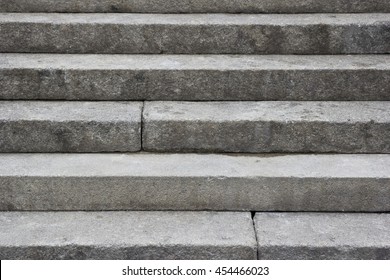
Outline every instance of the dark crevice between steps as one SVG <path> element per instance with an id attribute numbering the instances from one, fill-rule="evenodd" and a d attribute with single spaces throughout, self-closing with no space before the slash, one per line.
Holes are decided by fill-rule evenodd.
<path id="1" fill-rule="evenodd" d="M 256 259 L 259 259 L 259 251 L 258 240 L 257 236 L 256 227 L 254 219 L 256 213 L 255 211 L 251 211 L 251 216 L 254 233 L 256 246 Z"/>
<path id="2" fill-rule="evenodd" d="M 144 134 L 143 136 L 144 128 L 144 115 L 145 101 L 142 102 L 141 115 L 140 132 L 140 152 L 144 151 L 144 146 L 143 142 Z"/>

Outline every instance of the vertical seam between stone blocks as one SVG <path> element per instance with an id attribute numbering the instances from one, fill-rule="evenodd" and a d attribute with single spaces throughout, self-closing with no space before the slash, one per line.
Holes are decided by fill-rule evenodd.
<path id="1" fill-rule="evenodd" d="M 140 133 L 141 150 L 142 151 L 144 151 L 144 146 L 143 142 L 144 134 L 144 113 L 145 103 L 147 102 L 143 101 L 142 104 L 141 112 L 141 116 Z"/>
<path id="2" fill-rule="evenodd" d="M 258 238 L 256 229 L 255 220 L 254 220 L 256 213 L 254 210 L 252 213 L 251 211 L 251 216 L 254 233 L 256 246 L 256 259 L 259 260 L 259 249 Z"/>

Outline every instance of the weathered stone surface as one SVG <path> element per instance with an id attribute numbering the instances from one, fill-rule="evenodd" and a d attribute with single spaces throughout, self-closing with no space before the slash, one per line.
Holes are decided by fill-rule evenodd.
<path id="1" fill-rule="evenodd" d="M 386 0 L 326 0 L 296 0 L 292 1 L 280 0 L 177 0 L 71 0 L 0 0 L 0 11 L 5 12 L 105 12 L 150 13 L 311 13 L 320 12 L 324 13 L 329 12 L 334 13 L 379 12 L 390 12 L 390 3 Z"/>
<path id="2" fill-rule="evenodd" d="M 345 100 L 390 100 L 390 55 L 326 56 L 298 56 L 268 55 L 264 56 L 236 55 L 100 55 L 24 54 L 0 54 L 0 98 L 4 99 L 89 100 L 203 100 L 322 100 L 326 101 Z"/>
<path id="3" fill-rule="evenodd" d="M 0 154 L 0 210 L 6 211 L 13 210 L 208 210 L 295 211 L 390 211 L 390 155 L 209 155 L 187 154 L 144 154 Z"/>
<path id="4" fill-rule="evenodd" d="M 101 152 L 124 151 L 139 151 L 141 147 L 141 118 L 142 102 L 53 102 L 27 101 L 0 101 L 0 152 Z"/>
<path id="5" fill-rule="evenodd" d="M 254 231 L 250 213 L 174 212 L 48 212 L 32 212 L 28 213 L 14 212 L 7 213 L 3 212 L 0 216 L 0 259 L 7 259 L 256 259 L 257 250 Z"/>
<path id="6" fill-rule="evenodd" d="M 192 14 L 188 15 L 170 14 L 45 14 L 2 13 L 0 17 L 0 52 L 36 52 L 59 53 L 153 53 L 204 54 L 209 53 L 224 54 L 339 54 L 390 53 L 390 14 L 312 14 L 286 15 L 274 14 L 270 15 L 226 14 Z"/>
<path id="7" fill-rule="evenodd" d="M 256 153 L 261 152 L 328 152 L 351 153 L 390 153 L 390 102 L 290 102 L 276 101 L 274 102 L 145 102 L 143 118 L 143 148 L 147 151 L 172 152 L 240 152 Z"/>
<path id="8" fill-rule="evenodd" d="M 386 259 L 390 259 L 390 214 L 334 213 L 257 213 L 255 217 L 255 223 L 259 248 L 258 253 L 259 259 L 377 259 L 381 260 Z"/>

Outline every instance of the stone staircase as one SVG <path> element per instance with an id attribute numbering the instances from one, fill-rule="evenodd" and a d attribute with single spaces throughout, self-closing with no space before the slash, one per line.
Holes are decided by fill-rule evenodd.
<path id="1" fill-rule="evenodd" d="M 247 0 L 0 0 L 0 218 L 0 259 L 390 259 L 390 204 L 390 2 L 386 0 Z"/>

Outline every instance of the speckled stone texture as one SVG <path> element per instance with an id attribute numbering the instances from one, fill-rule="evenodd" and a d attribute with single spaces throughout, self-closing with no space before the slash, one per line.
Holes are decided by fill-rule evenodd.
<path id="1" fill-rule="evenodd" d="M 10 213 L 2 212 L 0 216 L 0 259 L 7 259 L 172 259 L 256 259 L 257 250 L 254 230 L 250 213 L 174 212 L 33 212 L 28 213 L 16 212 Z"/>
<path id="2" fill-rule="evenodd" d="M 255 217 L 255 222 L 257 237 L 259 259 L 281 259 L 285 260 L 292 259 L 365 259 L 386 260 L 390 259 L 390 214 L 336 213 L 257 213 Z"/>
<path id="3" fill-rule="evenodd" d="M 31 101 L 0 101 L 0 152 L 103 152 L 126 151 L 139 151 L 141 147 L 141 112 L 143 104 L 139 102 L 53 102 Z"/>
<path id="4" fill-rule="evenodd" d="M 333 101 L 337 100 L 378 101 L 390 100 L 390 55 L 321 56 L 245 55 L 90 55 L 36 54 L 0 54 L 0 98 L 4 99 L 89 100 L 165 100 L 196 101 L 227 100 L 245 101 L 254 100 L 312 100 Z"/>
<path id="5" fill-rule="evenodd" d="M 190 54 L 343 54 L 390 53 L 390 14 L 383 13 L 373 14 L 283 14 L 261 15 L 235 14 L 192 14 L 188 15 L 172 14 L 58 14 L 44 13 L 40 14 L 6 13 L 0 15 L 0 52 L 34 52 L 57 53 L 148 53 L 160 54 L 165 53 Z"/>
<path id="6" fill-rule="evenodd" d="M 0 154 L 0 211 L 79 210 L 198 210 L 253 211 L 390 211 L 390 155 L 215 155 L 185 154 L 137 154 Z"/>
<path id="7" fill-rule="evenodd" d="M 317 13 L 335 12 L 346 13 L 369 12 L 390 12 L 390 3 L 386 0 L 296 0 L 292 1 L 280 0 L 81 0 L 0 0 L 0 11 L 5 12 L 112 12 L 143 13 Z"/>
<path id="8" fill-rule="evenodd" d="M 349 153 L 390 153 L 390 102 L 276 102 L 145 102 L 143 118 L 143 147 L 145 151 L 172 152 L 246 152 L 250 153 L 269 152 L 326 152 Z"/>

